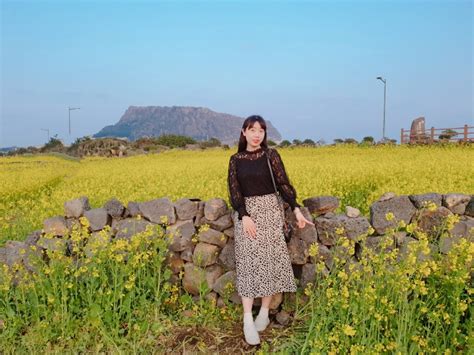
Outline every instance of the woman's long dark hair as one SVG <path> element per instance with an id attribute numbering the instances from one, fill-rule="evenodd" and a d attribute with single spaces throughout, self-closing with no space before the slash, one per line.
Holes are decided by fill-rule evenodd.
<path id="1" fill-rule="evenodd" d="M 242 128 L 244 131 L 248 128 L 252 128 L 253 127 L 255 122 L 259 122 L 260 126 L 264 129 L 265 132 L 264 137 L 260 145 L 264 150 L 267 150 L 268 146 L 267 145 L 267 126 L 265 121 L 264 118 L 258 115 L 252 115 L 248 117 L 247 117 L 243 123 Z M 238 152 L 245 151 L 247 146 L 247 142 L 246 138 L 243 134 L 242 130 L 241 129 L 240 134 L 238 146 Z"/>

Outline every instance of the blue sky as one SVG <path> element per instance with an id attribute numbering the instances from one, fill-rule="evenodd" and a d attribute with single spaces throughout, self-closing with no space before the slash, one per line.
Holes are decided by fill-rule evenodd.
<path id="1" fill-rule="evenodd" d="M 375 78 L 381 76 L 387 79 L 386 136 L 399 139 L 400 128 L 409 128 L 414 117 L 425 116 L 427 127 L 457 127 L 467 124 L 473 125 L 473 1 L 232 1 L 19 1 L 1 1 L 1 113 L 0 146 L 42 145 L 46 140 L 45 127 L 68 143 L 81 136 L 94 134 L 106 125 L 116 123 L 129 105 L 198 106 L 243 117 L 257 113 L 273 123 L 285 139 L 323 139 L 330 143 L 335 138 L 360 138 L 370 135 L 378 139 L 382 137 L 383 83 Z M 68 106 L 79 106 L 82 110 L 72 111 L 72 137 L 68 135 Z"/>

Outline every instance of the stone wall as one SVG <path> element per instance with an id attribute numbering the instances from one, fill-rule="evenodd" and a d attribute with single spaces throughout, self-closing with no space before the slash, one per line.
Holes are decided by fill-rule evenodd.
<path id="1" fill-rule="evenodd" d="M 136 233 L 144 231 L 148 225 L 161 225 L 169 236 L 173 236 L 166 261 L 173 273 L 171 282 L 178 284 L 195 297 L 199 296 L 199 284 L 204 280 L 212 291 L 205 297 L 216 300 L 218 306 L 223 304 L 222 296 L 229 282 L 235 284 L 235 265 L 233 223 L 236 214 L 222 198 L 215 198 L 205 201 L 183 198 L 173 202 L 166 197 L 144 202 L 129 202 L 126 207 L 116 199 L 111 199 L 103 207 L 90 209 L 87 196 L 64 202 L 64 215 L 51 217 L 44 221 L 43 229 L 33 232 L 23 241 L 8 241 L 0 251 L 0 264 L 11 265 L 22 262 L 29 269 L 28 257 L 31 253 L 24 251 L 34 244 L 38 254 L 47 250 L 60 250 L 67 255 L 73 255 L 68 238 L 74 224 L 81 217 L 86 217 L 90 224 L 90 241 L 100 237 L 98 232 L 105 228 L 110 228 L 110 240 L 120 238 L 129 239 Z M 318 196 L 305 199 L 301 209 L 305 217 L 314 221 L 315 226 L 307 225 L 302 229 L 295 228 L 290 241 L 287 245 L 295 276 L 298 280 L 299 287 L 304 287 L 318 277 L 329 273 L 334 264 L 334 258 L 344 259 L 349 264 L 358 262 L 362 248 L 371 248 L 377 252 L 383 252 L 382 241 L 388 236 L 393 239 L 393 247 L 399 248 L 402 257 L 408 244 L 417 241 L 414 235 L 408 235 L 406 231 L 397 231 L 395 227 L 416 221 L 419 229 L 431 237 L 439 233 L 439 229 L 449 216 L 458 215 L 449 237 L 438 241 L 436 247 L 440 253 L 447 253 L 452 244 L 461 238 L 468 238 L 474 242 L 474 196 L 456 193 L 444 194 L 403 195 L 399 196 L 389 192 L 371 205 L 369 217 L 362 216 L 356 208 L 347 206 L 342 214 L 334 213 L 340 204 L 338 198 L 331 196 Z M 291 293 L 273 297 L 271 308 L 275 311 L 280 305 L 284 296 L 292 297 Z M 295 216 L 286 205 L 286 219 L 296 227 Z M 315 261 L 324 261 L 325 269 L 321 272 L 316 269 Z M 240 298 L 234 288 L 230 301 L 240 303 Z M 343 247 L 339 242 L 345 238 L 355 242 Z M 313 243 L 318 246 L 316 255 L 311 255 L 311 247 Z M 365 243 L 361 244 L 360 236 L 367 236 Z"/>

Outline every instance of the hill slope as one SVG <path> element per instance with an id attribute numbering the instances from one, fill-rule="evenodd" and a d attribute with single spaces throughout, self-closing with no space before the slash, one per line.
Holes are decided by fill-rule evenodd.
<path id="1" fill-rule="evenodd" d="M 130 106 L 116 124 L 107 126 L 93 136 L 96 137 L 126 137 L 131 140 L 135 140 L 142 137 L 149 136 L 159 136 L 165 134 L 173 134 L 189 136 L 197 140 L 206 140 L 212 137 L 219 139 L 223 143 L 232 144 L 238 140 L 239 134 L 244 118 L 228 114 L 215 112 L 207 108 L 200 107 L 166 106 Z M 281 140 L 281 135 L 273 126 L 269 120 L 266 120 L 267 124 L 268 139 L 271 139 L 277 142 Z"/>

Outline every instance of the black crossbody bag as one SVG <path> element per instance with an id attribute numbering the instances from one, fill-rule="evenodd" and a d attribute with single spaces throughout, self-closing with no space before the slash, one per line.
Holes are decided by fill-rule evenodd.
<path id="1" fill-rule="evenodd" d="M 269 168 L 272 180 L 278 200 L 279 200 L 280 209 L 282 214 L 283 226 L 283 231 L 285 239 L 285 242 L 288 243 L 291 239 L 291 235 L 293 231 L 293 226 L 289 223 L 286 221 L 284 208 L 283 204 L 283 200 L 276 186 L 275 180 L 274 178 L 272 169 L 268 154 L 266 154 L 267 161 Z"/>

